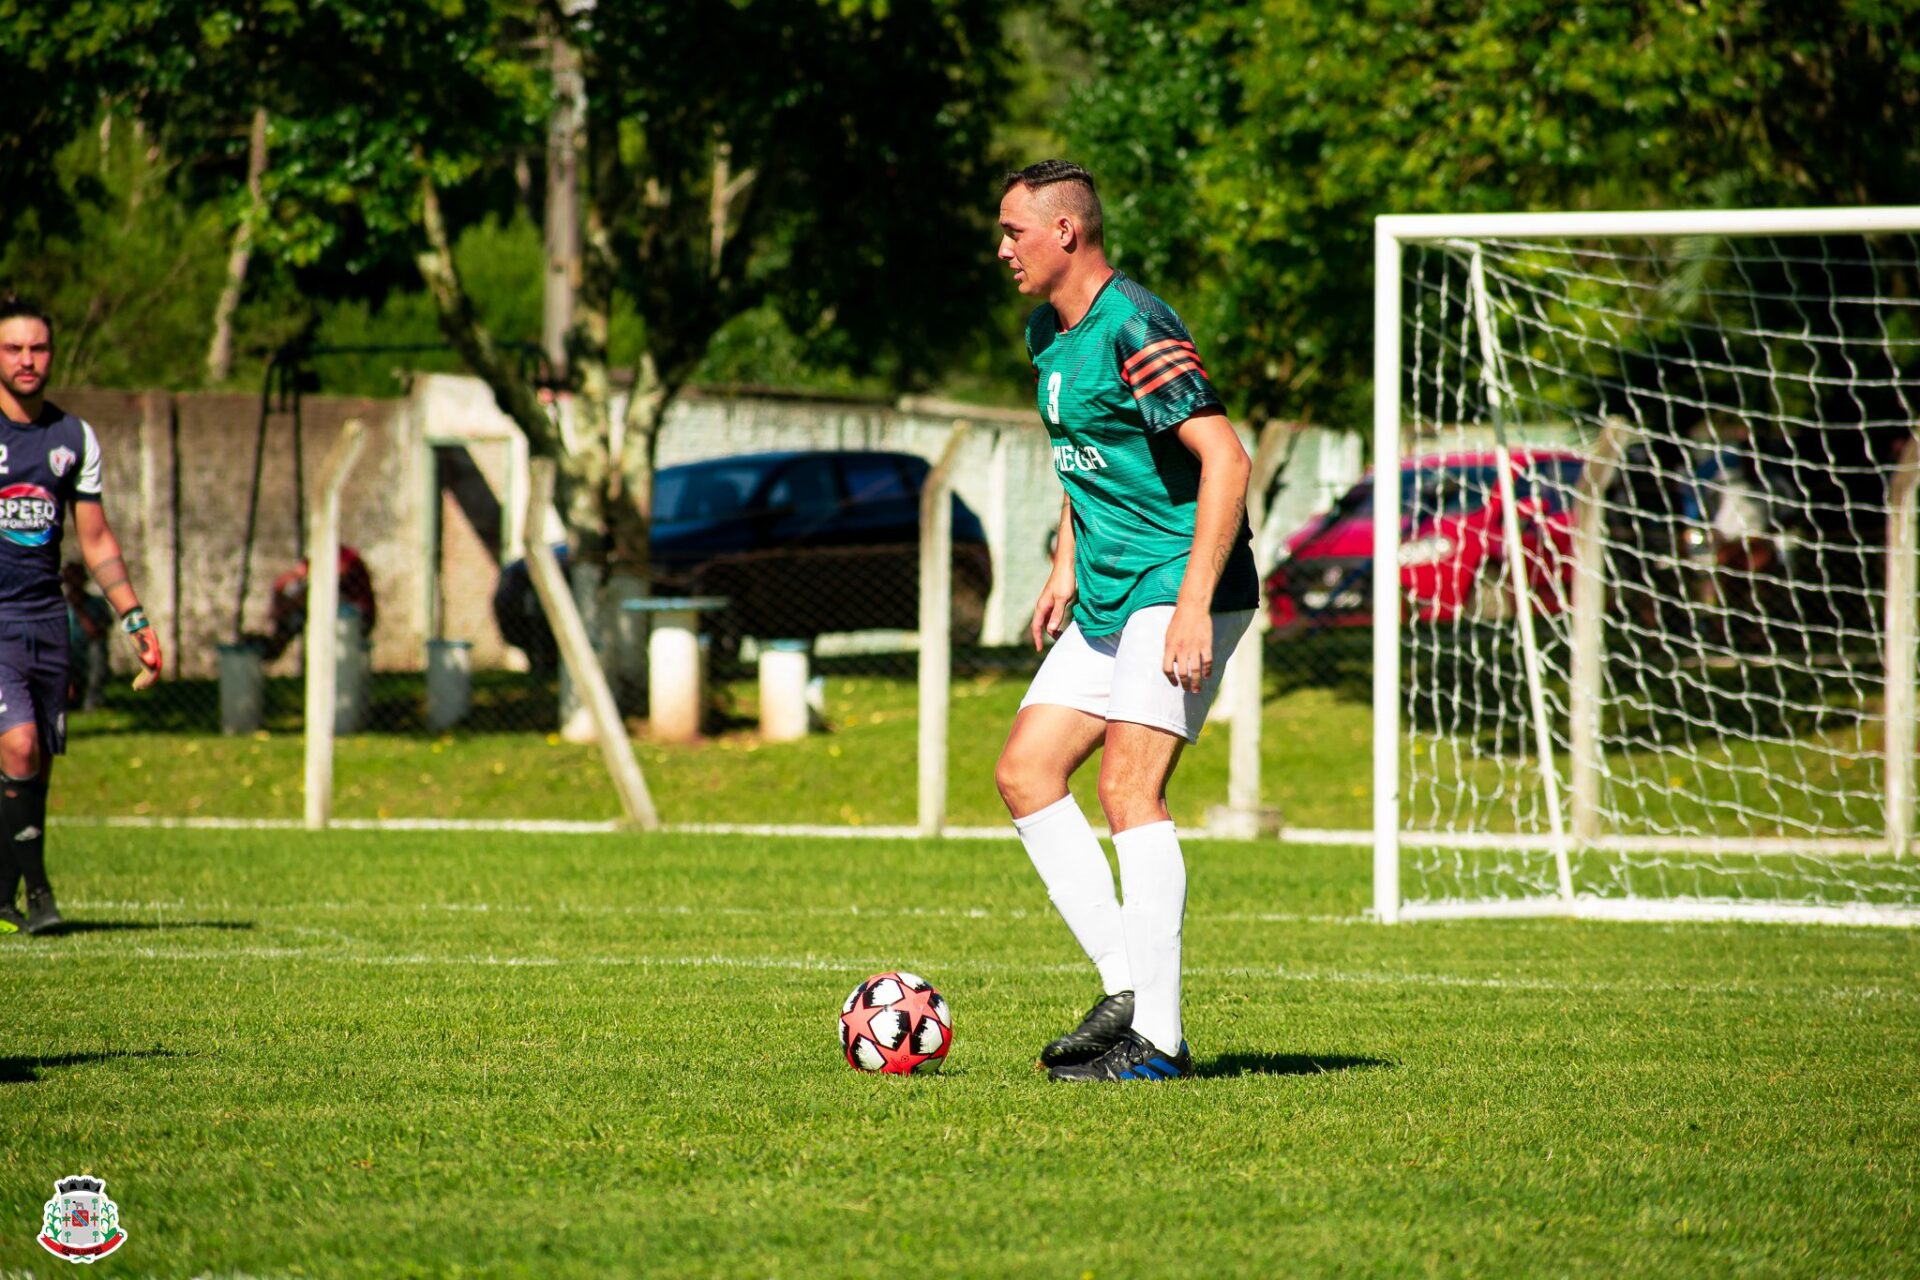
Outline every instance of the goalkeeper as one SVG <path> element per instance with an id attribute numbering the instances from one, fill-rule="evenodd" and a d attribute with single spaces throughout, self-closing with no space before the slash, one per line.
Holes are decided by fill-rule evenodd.
<path id="1" fill-rule="evenodd" d="M 1250 463 L 1180 319 L 1164 302 L 1110 267 L 1104 255 L 1101 208 L 1091 176 L 1077 165 L 1045 160 L 1008 176 L 1002 191 L 999 252 L 1022 294 L 1044 300 L 1027 320 L 1026 344 L 1038 381 L 1038 405 L 1065 493 L 1053 568 L 1036 604 L 1030 632 L 1038 650 L 1044 633 L 1056 641 L 1031 684 L 996 767 L 998 789 L 1054 904 L 1098 971 L 1105 993 L 1076 1030 L 1046 1046 L 1040 1060 L 1060 1080 L 1166 1080 L 1193 1074 L 1179 1009 L 1186 871 L 1164 791 L 1185 744 L 1197 739 L 1231 651 L 1252 619 L 1259 591 L 1244 510 Z M 1102 749 L 1098 791 L 1118 858 L 1121 895 L 1095 833 L 1067 789 L 1070 777 L 1097 749 Z"/>
<path id="2" fill-rule="evenodd" d="M 101 503 L 101 456 L 97 439 L 88 424 L 44 400 L 52 349 L 52 321 L 33 305 L 9 298 L 0 302 L 0 934 L 48 932 L 62 923 L 46 873 L 44 852 L 47 790 L 53 756 L 64 753 L 70 655 L 67 612 L 59 561 L 66 512 L 70 506 L 81 553 L 132 645 L 141 668 L 134 687 L 146 688 L 160 672 L 163 657 L 156 634 L 143 613 Z M 27 913 L 19 911 L 15 897 L 24 880 Z"/>

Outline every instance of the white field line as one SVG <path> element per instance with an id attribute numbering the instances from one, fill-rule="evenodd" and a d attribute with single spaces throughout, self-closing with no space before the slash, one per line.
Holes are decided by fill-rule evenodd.
<path id="1" fill-rule="evenodd" d="M 397 818 L 389 819 L 334 819 L 331 830 L 402 832 L 426 831 L 534 834 L 618 834 L 631 830 L 615 820 L 547 820 Z M 663 825 L 659 834 L 854 839 L 914 840 L 923 838 L 916 827 L 897 825 L 851 826 L 796 824 L 733 824 L 687 823 Z M 109 816 L 60 815 L 52 824 L 58 826 L 146 829 L 294 831 L 307 829 L 299 819 L 252 819 L 211 817 Z M 1278 842 L 1371 846 L 1371 832 L 1300 829 L 1283 833 Z M 937 838 L 952 840 L 1016 840 L 1010 825 L 945 828 Z M 1198 825 L 1180 830 L 1182 840 L 1209 840 L 1219 838 Z M 1097 834 L 1107 835 L 1105 828 L 1095 827 Z"/>
<path id="2" fill-rule="evenodd" d="M 229 948 L 58 946 L 23 945 L 0 947 L 0 963 L 60 963 L 81 959 L 136 959 L 191 962 L 270 961 L 291 960 L 358 967 L 694 969 L 839 973 L 872 973 L 894 963 L 884 958 L 699 955 L 669 956 L 643 954 L 570 956 L 481 954 L 373 953 L 349 950 L 252 945 Z M 1191 978 L 1258 979 L 1290 983 L 1398 988 L 1428 988 L 1582 995 L 1672 995 L 1732 997 L 1794 997 L 1803 999 L 1920 1001 L 1920 991 L 1874 987 L 1826 987 L 1588 981 L 1415 972 L 1233 965 L 1189 967 L 1185 973 Z M 1031 964 L 968 960 L 939 967 L 979 973 L 1084 975 L 1085 964 Z"/>
<path id="3" fill-rule="evenodd" d="M 561 903 L 549 906 L 471 902 L 415 903 L 324 901 L 269 903 L 156 901 L 150 902 L 75 899 L 62 902 L 69 911 L 110 910 L 174 913 L 184 916 L 223 916 L 237 914 L 291 914 L 303 912 L 341 912 L 365 915 L 423 912 L 429 913 L 676 918 L 716 917 L 787 919 L 848 919 L 909 918 L 1024 921 L 1031 918 L 1053 919 L 1050 907 L 1036 910 L 975 907 L 864 907 L 856 903 L 843 906 L 789 907 L 770 908 L 684 904 L 617 905 L 596 903 Z M 1188 912 L 1187 920 L 1209 922 L 1356 925 L 1373 923 L 1369 916 L 1272 912 Z"/>

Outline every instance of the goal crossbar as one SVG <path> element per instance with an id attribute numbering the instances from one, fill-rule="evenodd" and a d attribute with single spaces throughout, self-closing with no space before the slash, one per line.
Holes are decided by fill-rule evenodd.
<path id="1" fill-rule="evenodd" d="M 1870 207 L 1748 210 L 1707 210 L 1391 215 L 1376 217 L 1376 237 L 1404 243 L 1519 237 L 1572 238 L 1709 235 L 1724 236 L 1783 236 L 1904 232 L 1920 229 L 1920 206 L 1874 206 Z"/>

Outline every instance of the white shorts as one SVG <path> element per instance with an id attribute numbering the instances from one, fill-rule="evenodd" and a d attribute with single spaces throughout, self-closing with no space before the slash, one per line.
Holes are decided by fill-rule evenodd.
<path id="1" fill-rule="evenodd" d="M 1119 632 L 1095 638 L 1085 637 L 1076 623 L 1070 624 L 1053 645 L 1021 703 L 1021 708 L 1038 704 L 1063 705 L 1107 720 L 1144 724 L 1196 742 L 1223 677 L 1229 656 L 1254 617 L 1253 610 L 1213 614 L 1213 670 L 1196 693 L 1170 682 L 1162 669 L 1165 634 L 1174 612 L 1174 605 L 1143 607 L 1131 615 Z"/>

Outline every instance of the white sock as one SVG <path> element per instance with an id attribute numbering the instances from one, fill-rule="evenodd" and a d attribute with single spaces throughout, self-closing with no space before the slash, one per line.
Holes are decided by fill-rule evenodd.
<path id="1" fill-rule="evenodd" d="M 1071 794 L 1037 812 L 1012 819 L 1025 849 L 1047 889 L 1050 898 L 1078 942 L 1099 971 L 1105 994 L 1112 995 L 1132 988 L 1123 926 L 1112 870 L 1094 832 Z"/>
<path id="2" fill-rule="evenodd" d="M 1184 1038 L 1180 1012 L 1182 927 L 1186 895 L 1186 870 L 1173 822 L 1163 821 L 1132 828 L 1113 837 L 1119 864 L 1124 904 L 1121 912 L 1128 960 L 1135 985 L 1134 1030 L 1167 1053 L 1177 1052 Z"/>

